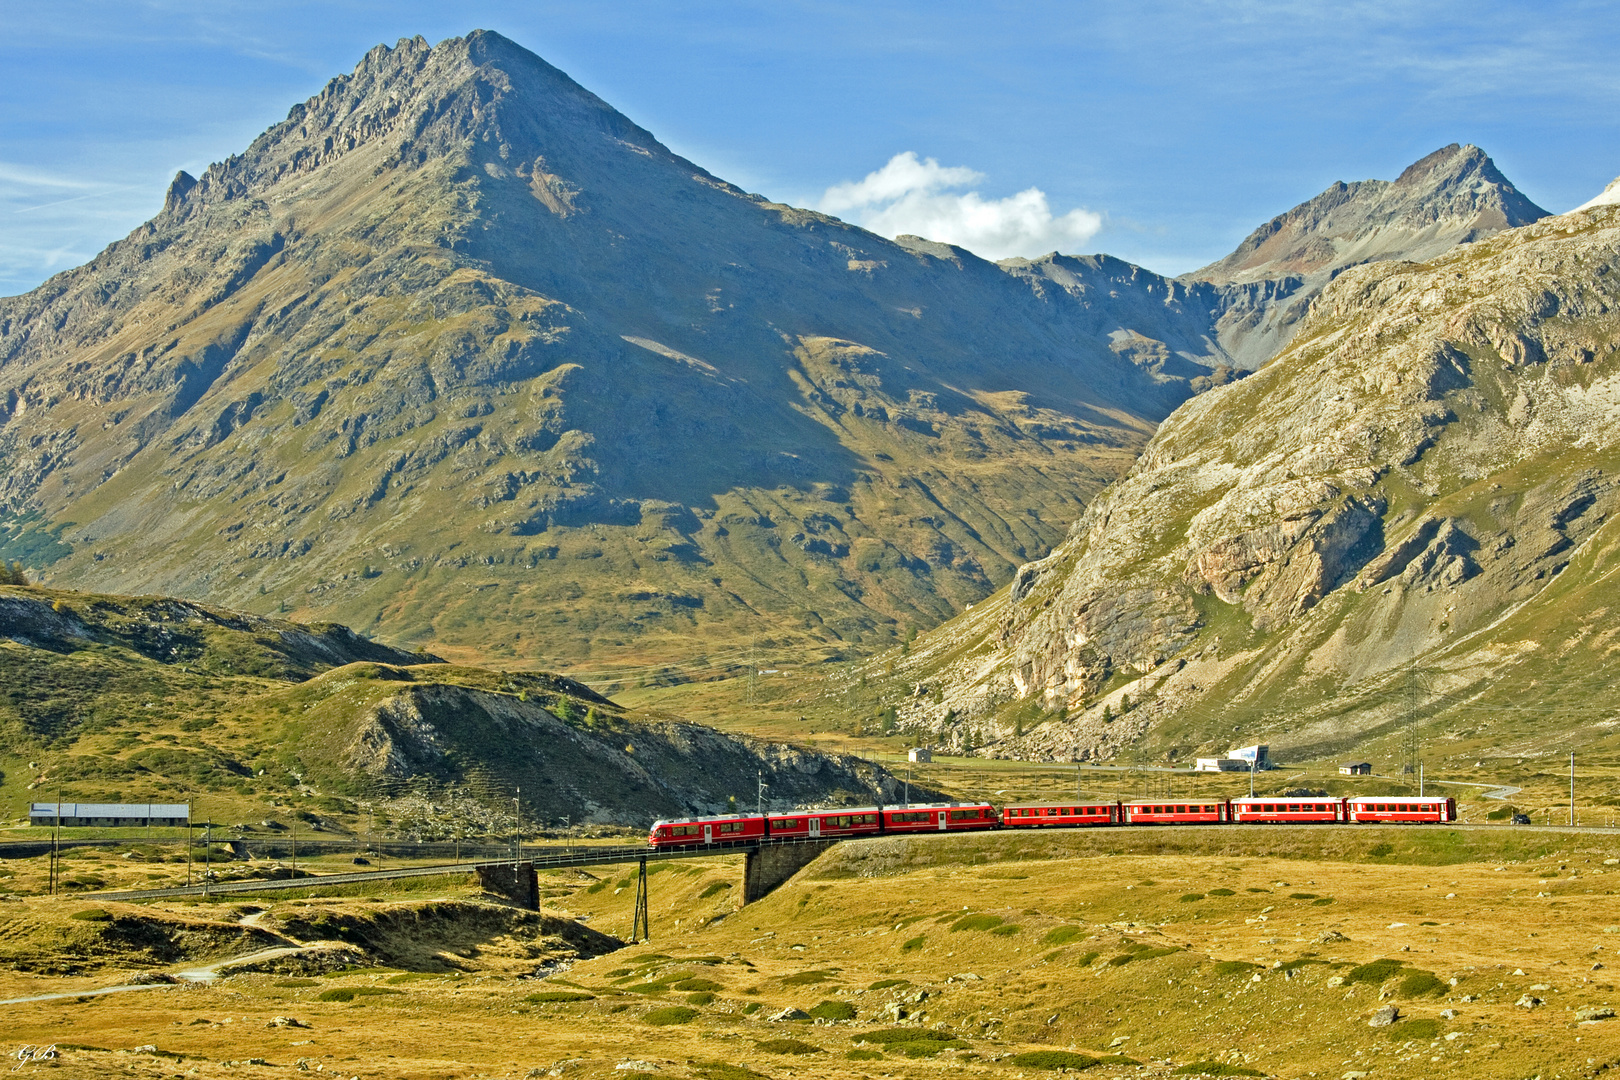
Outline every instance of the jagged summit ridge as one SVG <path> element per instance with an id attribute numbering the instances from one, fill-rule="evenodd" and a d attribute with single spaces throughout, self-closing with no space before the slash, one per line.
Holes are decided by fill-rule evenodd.
<path id="1" fill-rule="evenodd" d="M 1232 254 L 1187 276 L 1192 279 L 1223 283 L 1292 276 L 1305 277 L 1387 257 L 1423 261 L 1462 243 L 1544 218 L 1548 213 L 1528 200 L 1504 177 L 1489 157 L 1477 146 L 1450 144 L 1413 163 L 1394 181 L 1370 180 L 1334 183 L 1325 192 L 1258 227 Z"/>

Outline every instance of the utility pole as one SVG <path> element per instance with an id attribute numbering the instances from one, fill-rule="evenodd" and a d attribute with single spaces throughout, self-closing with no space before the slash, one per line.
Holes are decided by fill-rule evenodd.
<path id="1" fill-rule="evenodd" d="M 763 817 L 763 792 L 765 789 L 763 782 L 763 777 L 762 770 L 757 770 L 757 777 L 756 808 L 756 815 Z"/>
<path id="2" fill-rule="evenodd" d="M 1418 767 L 1418 774 L 1420 782 L 1420 791 L 1419 795 L 1420 799 L 1424 797 L 1424 770 L 1423 763 L 1419 760 Z"/>
<path id="3" fill-rule="evenodd" d="M 754 639 L 751 635 L 750 640 L 749 667 L 747 680 L 747 704 L 752 707 L 755 703 L 755 695 L 757 668 Z"/>
<path id="4" fill-rule="evenodd" d="M 292 875 L 295 879 L 297 875 L 296 852 L 297 830 L 297 817 L 295 812 L 292 818 L 291 856 L 292 870 Z"/>
<path id="5" fill-rule="evenodd" d="M 1255 793 L 1254 790 L 1254 777 L 1258 762 L 1258 751 L 1251 763 L 1251 767 L 1249 771 L 1249 797 L 1253 798 Z"/>
<path id="6" fill-rule="evenodd" d="M 515 786 L 514 805 L 514 866 L 521 861 L 521 819 L 520 802 L 521 788 Z"/>
<path id="7" fill-rule="evenodd" d="M 205 821 L 205 872 L 203 880 L 204 895 L 207 896 L 211 875 L 211 837 L 212 821 Z"/>
<path id="8" fill-rule="evenodd" d="M 51 895 L 55 895 L 59 891 L 60 869 L 59 865 L 60 857 L 60 835 L 62 812 L 62 790 L 59 784 L 57 805 L 53 828 L 52 852 L 49 879 L 49 890 Z"/>
<path id="9" fill-rule="evenodd" d="M 1575 822 L 1575 752 L 1571 750 L 1570 757 L 1570 796 L 1569 819 L 1570 826 L 1574 826 Z"/>
<path id="10" fill-rule="evenodd" d="M 1406 692 L 1407 703 L 1407 729 L 1405 735 L 1407 765 L 1406 772 L 1413 773 L 1418 772 L 1418 759 L 1420 752 L 1420 744 L 1418 732 L 1418 700 L 1419 694 L 1418 675 L 1415 662 L 1408 669 Z"/>

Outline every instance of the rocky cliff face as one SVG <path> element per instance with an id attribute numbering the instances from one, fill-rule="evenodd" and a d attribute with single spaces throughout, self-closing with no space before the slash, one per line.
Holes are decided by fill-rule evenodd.
<path id="1" fill-rule="evenodd" d="M 0 550 L 62 585 L 200 595 L 241 606 L 337 618 L 398 639 L 570 662 L 691 660 L 699 626 L 710 654 L 749 637 L 808 657 L 877 642 L 958 611 L 1055 543 L 1091 494 L 1129 465 L 1159 419 L 1195 390 L 1222 381 L 1220 350 L 1154 300 L 1121 321 L 1097 297 L 1042 287 L 1039 274 L 1010 274 L 961 250 L 917 239 L 895 244 L 831 218 L 752 197 L 682 158 L 553 67 L 498 35 L 482 32 L 431 47 L 419 39 L 379 48 L 235 157 L 175 181 L 158 216 L 84 265 L 0 306 Z"/>
<path id="2" fill-rule="evenodd" d="M 905 679 L 934 684 L 939 701 L 911 704 L 911 723 L 1001 741 L 991 752 L 1094 759 L 1125 754 L 1176 759 L 1224 750 L 1231 740 L 1268 740 L 1283 757 L 1324 755 L 1391 731 L 1418 707 L 1432 738 L 1451 740 L 1458 755 L 1519 745 L 1539 730 L 1585 741 L 1605 738 L 1620 601 L 1612 581 L 1620 460 L 1620 207 L 1598 206 L 1473 242 L 1423 264 L 1383 260 L 1343 272 L 1324 290 L 1289 348 L 1261 372 L 1188 401 L 1161 428 L 1130 475 L 1096 498 L 1054 555 L 1020 569 L 1010 590 L 939 631 L 901 665 Z M 1011 739 L 1014 716 L 1034 729 Z"/>
<path id="3" fill-rule="evenodd" d="M 1334 184 L 1321 194 L 1260 226 L 1228 256 L 1187 276 L 1188 284 L 1209 283 L 1217 293 L 1214 336 L 1240 367 L 1255 369 L 1287 345 L 1314 299 L 1334 276 L 1350 267 L 1381 260 L 1425 261 L 1467 243 L 1539 220 L 1547 214 L 1521 194 L 1478 146 L 1451 144 L 1410 165 L 1395 181 L 1368 180 Z"/>

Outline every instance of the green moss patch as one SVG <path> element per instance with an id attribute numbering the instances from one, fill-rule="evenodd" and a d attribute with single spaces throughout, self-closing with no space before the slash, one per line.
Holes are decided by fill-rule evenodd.
<path id="1" fill-rule="evenodd" d="M 812 1019 L 835 1021 L 835 1020 L 848 1021 L 856 1018 L 856 1009 L 848 1002 L 833 1000 L 823 1000 L 808 1011 Z"/>
<path id="2" fill-rule="evenodd" d="M 1391 978 L 1404 966 L 1404 961 L 1394 959 L 1382 958 L 1351 968 L 1344 976 L 1344 985 L 1351 985 L 1359 983 L 1379 985 Z"/>
<path id="3" fill-rule="evenodd" d="M 1397 993 L 1401 998 L 1413 998 L 1427 996 L 1443 992 L 1447 987 L 1446 983 L 1432 973 L 1411 968 L 1399 982 Z"/>
<path id="4" fill-rule="evenodd" d="M 950 932 L 973 931 L 987 931 L 992 930 L 1002 925 L 1005 921 L 1001 917 L 988 914 L 972 914 L 958 919 L 951 923 L 949 927 Z"/>
<path id="5" fill-rule="evenodd" d="M 783 986 L 797 986 L 812 985 L 831 980 L 835 977 L 833 971 L 816 969 L 802 972 L 787 976 L 780 980 Z"/>
<path id="6" fill-rule="evenodd" d="M 1186 1064 L 1174 1070 L 1173 1075 L 1191 1075 L 1221 1077 L 1232 1077 L 1237 1076 L 1256 1077 L 1265 1076 L 1262 1072 L 1242 1066 L 1213 1061 L 1203 1061 Z"/>
<path id="7" fill-rule="evenodd" d="M 388 995 L 399 995 L 405 993 L 401 990 L 385 987 L 363 986 L 361 987 L 337 987 L 326 990 L 319 994 L 317 1000 L 324 1002 L 351 1002 L 358 998 Z"/>
<path id="8" fill-rule="evenodd" d="M 1053 1070 L 1065 1069 L 1082 1070 L 1098 1066 L 1102 1061 L 1098 1058 L 1090 1055 L 1068 1051 L 1052 1050 L 1042 1050 L 1018 1054 L 1009 1059 L 1014 1067 Z"/>
<path id="9" fill-rule="evenodd" d="M 595 995 L 583 992 L 569 991 L 546 991 L 528 995 L 522 1000 L 532 1004 L 581 1002 L 595 1000 Z"/>
<path id="10" fill-rule="evenodd" d="M 1040 944 L 1045 947 L 1067 944 L 1087 936 L 1087 930 L 1081 926 L 1066 925 L 1049 930 L 1040 940 Z"/>

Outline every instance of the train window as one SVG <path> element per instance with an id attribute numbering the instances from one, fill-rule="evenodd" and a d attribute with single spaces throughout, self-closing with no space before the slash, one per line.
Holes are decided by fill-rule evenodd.
<path id="1" fill-rule="evenodd" d="M 723 833 L 731 833 L 740 831 L 745 827 L 741 821 L 735 822 L 724 822 L 719 824 L 719 831 Z"/>

